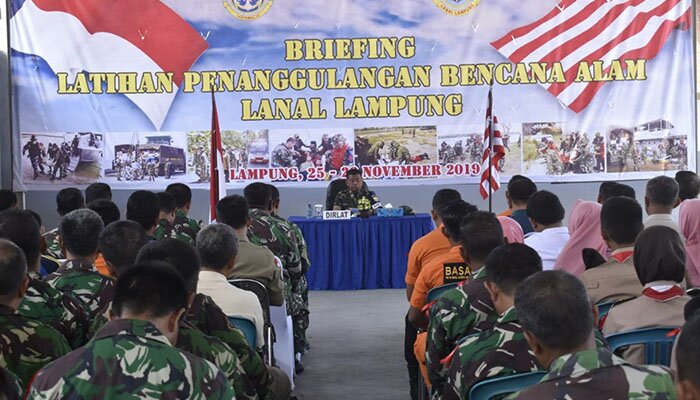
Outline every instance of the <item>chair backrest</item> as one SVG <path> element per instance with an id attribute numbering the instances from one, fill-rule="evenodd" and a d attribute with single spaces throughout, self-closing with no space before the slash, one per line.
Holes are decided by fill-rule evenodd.
<path id="1" fill-rule="evenodd" d="M 623 347 L 631 345 L 645 345 L 645 357 L 644 364 L 657 364 L 669 366 L 671 351 L 677 335 L 669 335 L 678 327 L 655 327 L 624 332 L 610 335 L 606 337 L 612 351 L 614 352 Z"/>
<path id="2" fill-rule="evenodd" d="M 614 305 L 618 303 L 620 301 L 613 301 L 609 302 L 606 302 L 597 304 L 599 315 L 599 323 L 608 313 L 612 307 Z"/>
<path id="3" fill-rule="evenodd" d="M 428 292 L 427 297 L 427 303 L 429 303 L 437 299 L 445 292 L 456 287 L 458 283 L 451 283 L 433 288 Z"/>
<path id="4" fill-rule="evenodd" d="M 270 308 L 269 294 L 265 286 L 261 283 L 252 279 L 230 279 L 229 283 L 243 290 L 249 291 L 253 293 L 258 297 L 263 313 L 264 320 L 266 325 L 271 325 Z"/>
<path id="5" fill-rule="evenodd" d="M 469 400 L 489 400 L 497 396 L 499 397 L 506 395 L 525 389 L 538 383 L 546 373 L 546 371 L 537 371 L 535 372 L 521 373 L 503 377 L 499 377 L 480 382 L 475 385 L 470 389 L 469 396 Z"/>
<path id="6" fill-rule="evenodd" d="M 254 323 L 248 319 L 242 317 L 234 316 L 228 316 L 229 321 L 237 328 L 243 332 L 247 342 L 254 350 L 259 346 L 256 342 L 256 328 Z"/>
<path id="7" fill-rule="evenodd" d="M 346 179 L 337 179 L 330 182 L 327 189 L 326 202 L 326 210 L 332 210 L 334 205 L 336 196 L 341 191 L 347 189 Z"/>

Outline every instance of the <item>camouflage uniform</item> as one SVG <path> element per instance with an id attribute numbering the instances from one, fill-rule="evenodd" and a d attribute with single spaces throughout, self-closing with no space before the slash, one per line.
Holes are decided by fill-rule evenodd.
<path id="1" fill-rule="evenodd" d="M 673 380 L 669 369 L 662 366 L 639 366 L 633 365 L 614 355 L 608 349 L 595 349 L 562 356 L 554 360 L 550 366 L 549 371 L 538 384 L 520 392 L 510 395 L 506 399 L 560 399 L 564 398 L 572 400 L 593 399 L 599 399 L 603 398 L 612 400 L 633 399 L 676 399 Z"/>
<path id="2" fill-rule="evenodd" d="M 71 351 L 70 346 L 60 333 L 47 325 L 20 315 L 13 308 L 0 304 L 0 367 L 6 368 L 17 376 L 24 387 L 29 383 L 34 373 L 47 364 Z"/>
<path id="3" fill-rule="evenodd" d="M 426 349 L 426 362 L 431 384 L 440 393 L 445 383 L 449 365 L 441 365 L 441 360 L 448 356 L 461 338 L 470 334 L 481 332 L 492 328 L 498 318 L 493 306 L 490 296 L 484 285 L 486 275 L 485 270 L 482 266 L 473 276 L 471 281 L 460 284 L 457 288 L 446 291 L 430 309 L 430 320 L 428 329 Z"/>
<path id="4" fill-rule="evenodd" d="M 167 238 L 178 239 L 174 230 L 174 226 L 169 223 L 166 219 L 161 219 L 156 230 L 153 235 L 153 239 L 159 240 Z"/>
<path id="5" fill-rule="evenodd" d="M 57 259 L 63 259 L 64 257 L 61 250 L 60 246 L 58 242 L 58 228 L 55 228 L 44 234 L 44 238 L 46 242 L 47 246 L 46 254 L 50 256 Z"/>
<path id="6" fill-rule="evenodd" d="M 383 149 L 385 145 L 384 141 L 379 141 L 371 146 L 367 152 L 367 156 L 370 164 L 377 164 L 381 158 L 381 154 L 380 153 L 382 149 Z"/>
<path id="7" fill-rule="evenodd" d="M 106 313 L 114 295 L 114 279 L 102 275 L 97 272 L 94 265 L 77 260 L 69 260 L 55 272 L 44 277 L 44 281 L 56 289 L 68 293 L 73 296 L 84 304 L 87 310 L 89 320 L 93 321 Z"/>
<path id="8" fill-rule="evenodd" d="M 466 337 L 457 347 L 449 363 L 449 371 L 443 391 L 443 398 L 447 400 L 468 398 L 469 390 L 476 384 L 487 379 L 520 373 L 536 371 L 540 369 L 534 356 L 524 336 L 522 327 L 518 320 L 518 315 L 515 307 L 511 307 L 499 317 L 493 329 Z"/>
<path id="9" fill-rule="evenodd" d="M 83 400 L 113 398 L 174 399 L 199 399 L 205 400 L 226 399 L 235 399 L 235 394 L 225 375 L 212 363 L 173 347 L 169 341 L 154 325 L 147 321 L 119 319 L 106 324 L 88 344 L 42 369 L 33 382 L 28 399 L 79 399 Z"/>
<path id="10" fill-rule="evenodd" d="M 208 360 L 218 367 L 225 374 L 236 393 L 237 399 L 246 399 L 251 400 L 258 399 L 254 386 L 247 377 L 238 357 L 235 352 L 220 339 L 206 335 L 187 321 L 181 320 L 177 342 L 175 347 L 201 358 Z"/>
<path id="11" fill-rule="evenodd" d="M 398 161 L 402 164 L 407 164 L 411 163 L 411 155 L 409 150 L 405 146 L 401 145 L 399 145 L 396 149 L 394 153 L 391 158 L 394 160 Z"/>
<path id="12" fill-rule="evenodd" d="M 255 352 L 247 342 L 242 332 L 230 324 L 226 316 L 210 297 L 197 293 L 186 317 L 187 321 L 208 336 L 212 336 L 218 338 L 231 348 L 237 355 L 248 379 L 255 386 L 259 399 L 273 399 L 271 388 L 273 378 L 263 362 L 259 354 Z"/>
<path id="13" fill-rule="evenodd" d="M 187 243 L 194 245 L 196 240 L 196 236 L 201 229 L 201 223 L 188 217 L 182 210 L 176 210 L 175 217 L 173 224 L 173 227 L 175 235 L 174 237 Z"/>
<path id="14" fill-rule="evenodd" d="M 292 167 L 296 166 L 293 155 L 292 151 L 283 143 L 276 146 L 272 153 L 272 167 Z"/>
<path id="15" fill-rule="evenodd" d="M 364 189 L 362 189 L 358 192 L 354 192 L 349 189 L 345 189 L 337 194 L 334 202 L 334 206 L 337 206 L 344 210 L 350 209 L 358 207 L 358 201 L 363 198 L 367 198 L 373 206 L 379 203 L 379 199 L 375 192 Z"/>
<path id="16" fill-rule="evenodd" d="M 54 328 L 65 337 L 73 349 L 83 346 L 89 339 L 90 322 L 87 317 L 83 304 L 71 296 L 60 291 L 43 282 L 37 272 L 29 272 L 30 281 L 28 289 L 19 307 L 19 314 L 25 317 L 35 319 Z"/>

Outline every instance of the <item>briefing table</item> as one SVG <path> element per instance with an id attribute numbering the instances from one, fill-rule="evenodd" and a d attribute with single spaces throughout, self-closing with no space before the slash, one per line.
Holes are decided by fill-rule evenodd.
<path id="1" fill-rule="evenodd" d="M 311 267 L 307 275 L 309 288 L 313 290 L 344 290 L 390 288 L 404 288 L 408 253 L 414 241 L 430 232 L 434 226 L 431 218 L 427 213 L 418 215 L 390 218 L 372 217 L 368 218 L 353 218 L 349 220 L 325 220 L 317 218 L 292 217 L 288 219 L 298 225 L 306 240 Z"/>

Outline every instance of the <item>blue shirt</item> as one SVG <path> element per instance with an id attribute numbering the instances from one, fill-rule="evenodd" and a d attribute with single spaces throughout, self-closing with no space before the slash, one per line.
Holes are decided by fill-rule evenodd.
<path id="1" fill-rule="evenodd" d="M 529 220 L 526 210 L 516 210 L 512 212 L 511 217 L 512 218 L 517 221 L 522 228 L 525 235 L 534 231 L 534 230 Z"/>

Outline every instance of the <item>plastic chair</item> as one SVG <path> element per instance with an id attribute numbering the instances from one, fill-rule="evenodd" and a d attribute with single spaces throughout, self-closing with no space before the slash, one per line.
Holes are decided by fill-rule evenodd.
<path id="1" fill-rule="evenodd" d="M 243 332 L 247 342 L 253 349 L 257 348 L 256 337 L 256 328 L 254 323 L 250 320 L 242 317 L 234 316 L 228 316 L 229 321 L 237 328 Z"/>
<path id="2" fill-rule="evenodd" d="M 655 327 L 624 332 L 610 335 L 606 337 L 612 352 L 615 352 L 623 347 L 631 345 L 645 345 L 645 357 L 644 364 L 656 364 L 670 366 L 670 357 L 672 348 L 677 335 L 668 335 L 678 327 Z"/>
<path id="3" fill-rule="evenodd" d="M 480 382 L 475 385 L 470 389 L 469 396 L 469 400 L 489 400 L 497 396 L 501 396 L 510 394 L 527 388 L 536 384 L 546 375 L 546 371 L 538 371 L 534 372 L 522 373 L 501 377 L 495 378 Z"/>
<path id="4" fill-rule="evenodd" d="M 264 350 L 267 358 L 268 365 L 272 365 L 273 353 L 274 333 L 271 320 L 269 295 L 266 287 L 261 283 L 252 279 L 230 279 L 229 283 L 243 290 L 249 291 L 255 294 L 258 298 L 263 312 L 264 326 L 264 336 L 266 341 Z"/>
<path id="5" fill-rule="evenodd" d="M 428 292 L 427 297 L 427 303 L 429 303 L 433 301 L 438 299 L 441 295 L 447 291 L 456 287 L 458 283 L 451 283 L 433 288 Z"/>
<path id="6" fill-rule="evenodd" d="M 609 301 L 611 302 L 606 302 L 597 304 L 599 314 L 598 321 L 600 327 L 600 323 L 614 305 L 621 302 L 622 301 Z"/>

